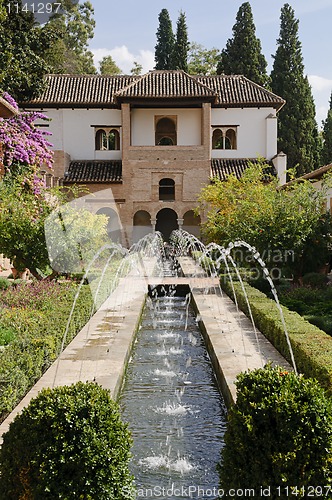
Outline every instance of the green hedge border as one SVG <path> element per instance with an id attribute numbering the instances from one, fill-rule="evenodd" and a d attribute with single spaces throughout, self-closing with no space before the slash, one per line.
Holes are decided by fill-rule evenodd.
<path id="1" fill-rule="evenodd" d="M 302 373 L 307 377 L 315 378 L 327 391 L 332 397 L 332 338 L 317 327 L 311 324 L 298 314 L 282 306 L 284 316 L 292 347 L 298 371 Z M 280 314 L 274 300 L 270 299 L 263 293 L 244 282 L 245 289 L 248 297 L 254 320 L 256 326 L 284 357 L 291 363 L 289 350 Z M 245 296 L 239 282 L 235 282 L 234 287 L 239 308 L 248 316 L 248 309 Z M 221 280 L 221 288 L 234 300 L 230 281 Z"/>

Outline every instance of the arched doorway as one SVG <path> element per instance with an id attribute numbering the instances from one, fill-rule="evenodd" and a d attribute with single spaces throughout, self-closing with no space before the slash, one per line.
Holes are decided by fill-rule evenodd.
<path id="1" fill-rule="evenodd" d="M 132 243 L 136 243 L 147 234 L 152 232 L 151 216 L 147 211 L 143 210 L 138 210 L 134 215 L 133 222 L 133 226 Z"/>
<path id="2" fill-rule="evenodd" d="M 193 210 L 189 210 L 184 214 L 183 221 L 183 230 L 198 237 L 200 236 L 200 229 L 201 219 L 199 215 L 196 216 Z"/>
<path id="3" fill-rule="evenodd" d="M 112 241 L 113 242 L 117 243 L 121 243 L 121 226 L 120 222 L 119 217 L 116 211 L 109 207 L 105 207 L 98 210 L 96 214 L 103 214 L 107 216 L 108 217 L 107 232 L 109 237 Z"/>
<path id="4" fill-rule="evenodd" d="M 156 222 L 156 231 L 161 232 L 163 236 L 165 241 L 169 241 L 170 236 L 173 230 L 179 229 L 178 222 L 178 217 L 175 211 L 169 208 L 164 208 L 157 213 Z"/>

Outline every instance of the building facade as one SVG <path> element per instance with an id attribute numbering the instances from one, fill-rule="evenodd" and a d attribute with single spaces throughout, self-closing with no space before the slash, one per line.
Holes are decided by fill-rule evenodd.
<path id="1" fill-rule="evenodd" d="M 279 177 L 281 183 L 285 183 L 286 157 L 282 154 L 277 155 L 277 112 L 284 104 L 284 100 L 242 76 L 191 76 L 182 71 L 152 71 L 142 76 L 48 75 L 44 94 L 30 103 L 21 103 L 25 109 L 39 109 L 50 118 L 48 129 L 52 134 L 54 154 L 54 176 L 66 185 L 76 184 L 88 186 L 91 195 L 85 197 L 86 202 L 95 212 L 108 214 L 110 236 L 128 246 L 148 232 L 159 230 L 168 238 L 172 230 L 181 227 L 199 236 L 200 219 L 193 213 L 200 190 L 216 176 L 223 180 L 231 173 L 241 176 L 248 163 L 262 157 L 266 159 Z"/>

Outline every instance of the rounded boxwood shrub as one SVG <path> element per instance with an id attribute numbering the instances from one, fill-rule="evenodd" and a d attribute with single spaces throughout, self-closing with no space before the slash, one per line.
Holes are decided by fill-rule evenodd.
<path id="1" fill-rule="evenodd" d="M 0 454 L 0 498 L 8 500 L 80 499 L 99 500 L 112 499 L 116 500 L 133 498 L 132 478 L 127 467 L 130 458 L 131 436 L 126 424 L 121 421 L 118 405 L 110 398 L 109 392 L 96 384 L 80 382 L 74 385 L 42 390 L 14 420 L 4 438 Z"/>
<path id="2" fill-rule="evenodd" d="M 286 486 L 291 487 L 297 486 L 299 490 L 297 497 L 306 496 L 306 486 L 315 487 L 332 485 L 332 425 L 331 402 L 317 382 L 288 372 L 280 367 L 273 368 L 269 365 L 265 368 L 240 374 L 237 380 L 237 401 L 230 410 L 220 468 L 221 487 L 238 489 L 253 488 L 259 493 L 261 487 L 270 488 L 270 498 L 288 498 Z"/>

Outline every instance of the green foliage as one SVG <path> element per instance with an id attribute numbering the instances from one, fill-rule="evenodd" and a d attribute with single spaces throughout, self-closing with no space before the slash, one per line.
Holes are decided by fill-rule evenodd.
<path id="1" fill-rule="evenodd" d="M 188 60 L 188 70 L 189 74 L 196 75 L 212 75 L 216 74 L 217 70 L 217 65 L 220 58 L 220 52 L 217 48 L 207 49 L 200 44 L 194 42 L 189 45 Z"/>
<path id="2" fill-rule="evenodd" d="M 54 15 L 46 26 L 48 33 L 57 33 L 57 39 L 43 55 L 51 67 L 53 73 L 82 74 L 95 74 L 96 70 L 93 64 L 93 54 L 88 49 L 88 45 L 94 34 L 95 22 L 93 17 L 94 11 L 92 4 L 88 1 L 81 3 L 70 0 L 64 0 L 61 5 L 63 13 Z"/>
<path id="3" fill-rule="evenodd" d="M 36 283 L 22 283 L 18 285 L 0 293 L 0 330 L 9 330 L 14 332 L 14 338 L 9 339 L 8 345 L 0 353 L 0 420 L 4 419 L 9 412 L 14 408 L 26 393 L 41 376 L 44 371 L 55 361 L 59 354 L 70 311 L 72 306 L 77 287 L 71 284 L 59 284 L 52 282 L 40 282 Z M 83 287 L 79 296 L 70 325 L 65 344 L 67 345 L 88 321 L 93 310 L 93 303 L 89 287 Z"/>
<path id="4" fill-rule="evenodd" d="M 43 90 L 44 86 L 43 77 L 50 69 L 44 58 L 44 53 L 55 41 L 57 37 L 55 33 L 46 33 L 46 30 L 42 27 L 35 25 L 32 12 L 23 12 L 21 0 L 0 0 L 0 10 L 2 7 L 2 20 L 0 24 L 0 86 L 3 88 L 19 101 L 26 101 L 35 96 Z"/>
<path id="5" fill-rule="evenodd" d="M 0 346 L 5 346 L 9 344 L 15 337 L 15 333 L 16 333 L 13 328 L 7 327 L 2 327 L 0 323 Z"/>
<path id="6" fill-rule="evenodd" d="M 222 50 L 220 59 L 217 69 L 217 74 L 238 74 L 243 75 L 258 84 L 264 86 L 269 86 L 269 78 L 266 71 L 267 66 L 267 62 L 261 51 L 261 41 L 256 37 L 255 28 L 251 7 L 249 2 L 244 2 L 239 9 L 236 18 L 236 22 L 233 28 L 233 38 L 227 41 L 226 48 Z"/>
<path id="7" fill-rule="evenodd" d="M 313 170 L 319 166 L 319 145 L 317 124 L 315 118 L 315 107 L 310 85 L 307 78 L 304 74 L 304 68 L 301 45 L 298 36 L 298 27 L 299 23 L 295 16 L 293 8 L 286 3 L 281 10 L 281 17 L 280 34 L 277 42 L 278 46 L 274 59 L 273 69 L 271 73 L 271 85 L 273 92 L 281 96 L 286 100 L 286 104 L 279 113 L 278 128 L 278 149 L 287 154 L 289 168 L 296 167 L 297 174 L 300 175 Z"/>
<path id="8" fill-rule="evenodd" d="M 325 262 L 331 237 L 331 222 L 330 217 L 322 213 L 321 208 L 325 201 L 325 193 L 328 186 L 323 186 L 321 191 L 317 191 L 313 185 L 308 181 L 293 184 L 286 189 L 277 189 L 277 179 L 267 176 L 265 163 L 259 162 L 250 166 L 238 180 L 235 175 L 230 175 L 225 182 L 215 179 L 213 183 L 202 189 L 199 200 L 200 204 L 200 211 L 206 215 L 206 220 L 202 228 L 204 236 L 207 241 L 214 241 L 225 246 L 231 241 L 243 240 L 256 247 L 269 268 L 280 268 L 287 264 L 292 270 L 296 278 L 309 271 L 316 270 L 314 266 Z M 240 267 L 246 262 L 239 262 Z"/>
<path id="9" fill-rule="evenodd" d="M 332 486 L 332 413 L 331 402 L 316 381 L 285 372 L 284 368 L 268 366 L 262 369 L 240 374 L 237 381 L 237 402 L 230 410 L 227 429 L 225 435 L 225 446 L 222 451 L 222 462 L 220 471 L 221 485 L 227 490 L 231 488 L 240 489 L 253 488 L 258 492 L 262 486 L 271 488 L 272 498 L 289 498 L 283 487 L 298 487 L 298 497 L 307 498 L 307 489 L 300 488 L 310 486 Z M 281 487 L 281 495 L 278 495 L 278 487 Z"/>
<path id="10" fill-rule="evenodd" d="M 130 457 L 131 437 L 126 425 L 121 420 L 118 405 L 111 399 L 108 391 L 93 383 L 78 383 L 74 385 L 42 390 L 12 423 L 9 430 L 4 436 L 4 441 L 0 453 L 0 497 L 9 500 L 21 498 L 35 498 L 52 499 L 56 498 L 73 499 L 107 500 L 111 498 L 117 500 L 133 498 L 133 479 L 128 470 L 128 464 Z"/>
<path id="11" fill-rule="evenodd" d="M 156 61 L 155 70 L 170 70 L 174 69 L 173 62 L 173 54 L 175 42 L 175 38 L 173 32 L 172 25 L 168 10 L 164 8 L 161 11 L 158 17 L 159 21 L 159 26 L 156 34 L 157 42 L 155 48 L 155 63 Z"/>
<path id="12" fill-rule="evenodd" d="M 326 118 L 323 122 L 323 131 L 322 133 L 323 137 L 322 160 L 323 164 L 326 165 L 332 163 L 332 94 L 331 94 L 329 110 Z"/>
<path id="13" fill-rule="evenodd" d="M 285 292 L 280 294 L 280 300 L 285 306 L 303 316 L 305 319 L 325 332 L 332 337 L 332 316 L 331 312 L 332 308 L 332 288 L 326 286 L 326 276 L 314 273 L 309 274 L 304 276 L 303 279 L 305 286 L 293 288 Z"/>
<path id="14" fill-rule="evenodd" d="M 174 48 L 173 53 L 173 69 L 179 70 L 188 71 L 188 52 L 189 48 L 188 33 L 185 14 L 181 11 L 177 23 L 177 28 Z"/>
<path id="15" fill-rule="evenodd" d="M 117 75 L 122 73 L 121 69 L 118 67 L 112 57 L 112 56 L 109 55 L 102 58 L 100 62 L 100 74 L 103 75 Z"/>
<path id="16" fill-rule="evenodd" d="M 322 386 L 332 395 L 332 346 L 331 337 L 307 321 L 297 313 L 289 310 L 285 307 L 282 308 L 295 359 L 298 370 L 308 377 L 316 378 Z M 247 284 L 245 284 L 245 289 L 248 296 L 252 313 L 256 326 L 287 360 L 290 361 L 290 355 L 284 329 L 280 315 L 276 305 L 274 301 L 266 297 L 263 293 Z M 238 303 L 241 310 L 248 315 L 248 308 L 245 296 L 239 283 L 234 283 Z M 221 285 L 228 295 L 232 296 L 232 289 L 229 281 L 223 280 Z"/>
<path id="17" fill-rule="evenodd" d="M 131 74 L 136 76 L 141 75 L 143 68 L 143 66 L 136 61 L 134 61 L 133 66 L 133 68 L 131 70 Z"/>
<path id="18" fill-rule="evenodd" d="M 304 286 L 308 286 L 312 288 L 325 288 L 328 282 L 327 276 L 323 274 L 312 272 L 308 273 L 306 273 L 302 278 L 302 282 Z"/>
<path id="19" fill-rule="evenodd" d="M 11 286 L 11 282 L 6 278 L 0 277 L 0 290 L 5 290 Z"/>

